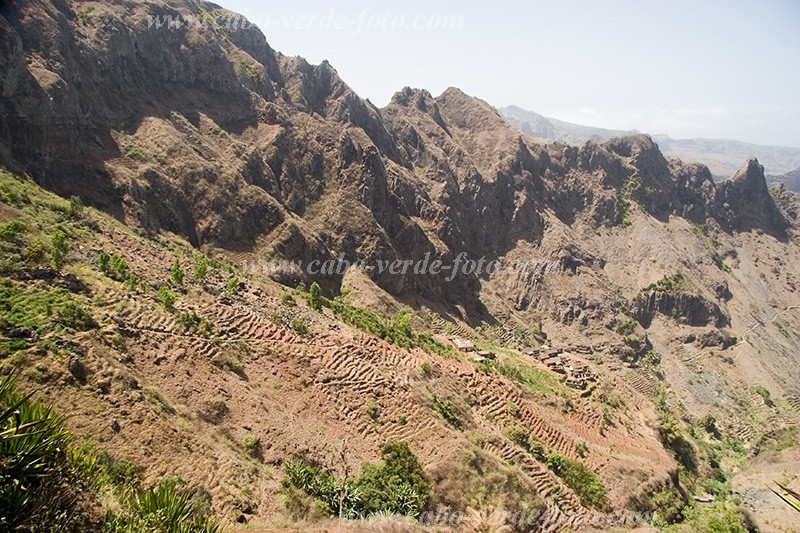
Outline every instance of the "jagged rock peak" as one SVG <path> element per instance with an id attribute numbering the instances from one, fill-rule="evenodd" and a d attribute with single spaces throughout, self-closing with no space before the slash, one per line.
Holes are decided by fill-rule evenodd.
<path id="1" fill-rule="evenodd" d="M 454 87 L 449 87 L 440 95 L 436 99 L 440 106 L 447 105 L 451 105 L 461 107 L 468 108 L 472 111 L 476 111 L 480 110 L 490 113 L 505 123 L 505 120 L 495 108 L 483 100 L 465 93 L 461 89 Z"/>
<path id="2" fill-rule="evenodd" d="M 435 105 L 434 99 L 430 92 L 424 89 L 412 88 L 407 86 L 394 94 L 391 100 L 391 103 L 406 106 L 413 104 L 419 109 L 423 111 L 427 111 L 427 107 L 431 104 Z"/>
<path id="3" fill-rule="evenodd" d="M 717 202 L 718 210 L 729 227 L 741 231 L 746 231 L 753 228 L 759 228 L 777 237 L 782 238 L 788 225 L 786 220 L 776 205 L 769 191 L 764 173 L 764 168 L 756 158 L 749 158 L 731 179 L 721 184 L 717 190 Z"/>
<path id="4" fill-rule="evenodd" d="M 751 157 L 740 167 L 731 179 L 731 183 L 747 183 L 767 191 L 766 177 L 765 179 L 764 168 L 755 157 Z"/>
<path id="5" fill-rule="evenodd" d="M 647 134 L 636 134 L 612 138 L 602 144 L 602 146 L 614 153 L 623 157 L 631 157 L 635 158 L 643 156 L 651 157 L 654 156 L 664 159 L 657 143 Z"/>

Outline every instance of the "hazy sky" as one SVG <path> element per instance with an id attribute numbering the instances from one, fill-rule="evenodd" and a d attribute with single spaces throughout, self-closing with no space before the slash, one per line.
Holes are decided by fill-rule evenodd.
<path id="1" fill-rule="evenodd" d="M 426 88 L 435 96 L 453 85 L 498 107 L 512 104 L 553 117 L 589 125 L 667 134 L 675 138 L 698 137 L 734 138 L 750 142 L 800 147 L 800 1 L 649 1 L 645 0 L 575 1 L 464 1 L 445 3 L 415 0 L 385 3 L 358 1 L 336 5 L 318 0 L 279 2 L 248 0 L 217 0 L 221 5 L 244 14 L 261 28 L 271 46 L 287 55 L 301 55 L 314 64 L 327 59 L 358 94 L 383 107 L 402 86 Z"/>

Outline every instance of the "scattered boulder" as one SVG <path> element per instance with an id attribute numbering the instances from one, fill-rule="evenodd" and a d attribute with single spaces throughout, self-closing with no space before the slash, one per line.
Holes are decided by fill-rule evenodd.
<path id="1" fill-rule="evenodd" d="M 85 364 L 75 355 L 71 355 L 68 361 L 68 370 L 75 379 L 79 381 L 83 381 L 86 379 L 87 371 Z"/>
<path id="2" fill-rule="evenodd" d="M 696 339 L 697 346 L 701 348 L 714 347 L 719 347 L 724 350 L 736 344 L 738 338 L 718 329 L 711 329 L 700 334 Z"/>
<path id="3" fill-rule="evenodd" d="M 111 388 L 111 380 L 109 379 L 102 379 L 97 382 L 97 387 L 98 391 L 102 394 L 107 394 L 110 392 Z"/>

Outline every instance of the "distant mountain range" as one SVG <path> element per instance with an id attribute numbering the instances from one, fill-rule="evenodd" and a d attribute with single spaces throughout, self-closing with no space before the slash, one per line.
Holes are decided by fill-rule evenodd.
<path id="1" fill-rule="evenodd" d="M 707 165 L 717 181 L 727 179 L 750 157 L 756 157 L 764 166 L 767 173 L 768 184 L 783 182 L 791 190 L 800 193 L 800 148 L 757 145 L 729 139 L 674 139 L 666 135 L 653 135 L 653 139 L 658 143 L 660 149 L 665 155 L 679 158 L 686 161 L 696 161 Z M 579 145 L 589 140 L 604 141 L 613 137 L 636 134 L 636 130 L 617 130 L 593 127 L 571 123 L 552 118 L 514 106 L 510 106 L 497 109 L 509 122 L 523 132 L 533 137 L 547 141 Z"/>

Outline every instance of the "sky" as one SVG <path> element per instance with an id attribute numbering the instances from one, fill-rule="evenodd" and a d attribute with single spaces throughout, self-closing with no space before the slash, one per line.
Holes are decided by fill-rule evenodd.
<path id="1" fill-rule="evenodd" d="M 286 55 L 300 55 L 315 64 L 327 59 L 350 88 L 382 108 L 395 92 L 406 86 L 426 89 L 436 96 L 452 85 L 497 107 L 515 105 L 555 118 L 592 126 L 666 134 L 674 138 L 729 138 L 761 144 L 800 147 L 800 2 L 795 0 L 731 1 L 572 0 L 544 1 L 505 0 L 444 2 L 413 0 L 398 2 L 326 2 L 319 0 L 276 2 L 253 0 L 216 0 L 220 5 L 243 14 L 260 27 L 272 47 Z"/>

